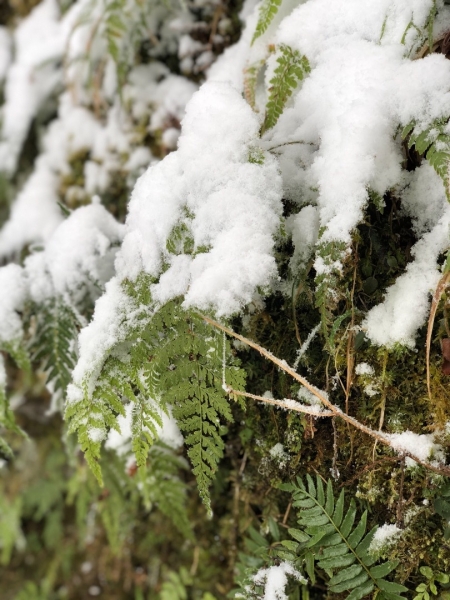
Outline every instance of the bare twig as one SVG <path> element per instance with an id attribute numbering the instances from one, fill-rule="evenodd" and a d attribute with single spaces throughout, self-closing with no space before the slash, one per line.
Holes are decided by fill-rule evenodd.
<path id="1" fill-rule="evenodd" d="M 437 309 L 440 299 L 450 278 L 450 272 L 443 275 L 438 284 L 432 299 L 427 331 L 426 346 L 426 374 L 429 399 L 432 400 L 431 392 L 430 371 L 430 354 L 432 333 Z"/>
<path id="2" fill-rule="evenodd" d="M 283 517 L 282 524 L 285 525 L 286 525 L 289 515 L 292 505 L 292 501 L 290 501 Z"/>
<path id="3" fill-rule="evenodd" d="M 280 400 L 261 396 L 233 389 L 232 387 L 226 386 L 226 391 L 231 395 L 245 397 L 253 399 L 263 403 L 273 405 L 283 409 L 306 414 L 316 417 L 329 417 L 334 416 L 333 412 L 324 410 L 319 412 L 312 407 L 310 408 L 306 405 L 301 404 L 297 402 L 291 402 L 284 400 Z"/>
<path id="4" fill-rule="evenodd" d="M 399 490 L 399 497 L 397 507 L 396 521 L 397 521 L 396 525 L 400 528 L 404 528 L 403 507 L 403 493 L 405 473 L 405 460 L 403 459 L 401 463 L 401 476 Z"/>
<path id="5" fill-rule="evenodd" d="M 380 414 L 379 425 L 378 429 L 381 433 L 384 423 L 386 404 L 387 391 L 386 380 L 386 372 L 387 368 L 388 354 L 386 350 L 384 353 L 382 369 L 382 374 L 381 376 L 382 386 L 380 408 Z M 374 444 L 372 456 L 374 461 L 378 441 L 376 440 Z"/>
<path id="6" fill-rule="evenodd" d="M 339 479 L 339 471 L 337 467 L 338 446 L 337 441 L 337 431 L 336 426 L 335 417 L 332 418 L 333 434 L 333 456 L 331 473 L 333 478 L 336 480 Z"/>

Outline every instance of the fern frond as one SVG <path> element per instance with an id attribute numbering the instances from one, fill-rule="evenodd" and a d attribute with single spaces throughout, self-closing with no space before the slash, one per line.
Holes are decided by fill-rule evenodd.
<path id="1" fill-rule="evenodd" d="M 223 341 L 221 336 L 211 331 L 199 315 L 182 310 L 178 302 L 170 302 L 159 311 L 157 317 L 161 322 L 157 330 L 165 332 L 163 337 L 148 368 L 144 369 L 144 376 L 154 384 L 156 375 L 159 379 L 156 384 L 167 403 L 172 406 L 173 415 L 185 437 L 185 441 L 196 478 L 200 495 L 209 512 L 210 508 L 208 489 L 223 453 L 222 429 L 224 421 L 230 421 L 232 417 L 227 396 L 222 387 L 223 367 L 222 357 Z M 241 389 L 243 382 L 243 372 L 234 367 L 228 367 L 226 374 L 227 382 Z M 231 349 L 227 347 L 227 355 L 231 355 Z"/>
<path id="2" fill-rule="evenodd" d="M 71 373 L 76 363 L 76 355 L 74 346 L 78 333 L 79 322 L 73 310 L 59 297 L 51 300 L 43 306 L 39 306 L 35 312 L 37 320 L 36 331 L 31 342 L 31 359 L 41 363 L 41 367 L 47 375 L 47 383 L 51 384 L 55 392 L 61 392 L 63 396 L 71 379 Z"/>
<path id="3" fill-rule="evenodd" d="M 449 176 L 450 160 L 450 135 L 447 130 L 448 128 L 448 121 L 440 119 L 433 122 L 428 128 L 417 131 L 415 122 L 411 122 L 405 126 L 402 132 L 402 139 L 407 140 L 408 148 L 414 147 L 419 154 L 424 156 L 439 176 L 443 183 L 447 199 L 450 203 L 450 180 Z"/>
<path id="4" fill-rule="evenodd" d="M 299 509 L 298 528 L 289 530 L 291 537 L 295 540 L 290 547 L 290 559 L 294 561 L 298 552 L 304 556 L 308 573 L 313 580 L 314 574 L 314 562 L 329 575 L 328 585 L 330 592 L 337 594 L 348 591 L 347 600 L 360 600 L 374 590 L 390 594 L 388 598 L 402 598 L 402 593 L 408 591 L 404 586 L 383 579 L 397 568 L 398 561 L 389 561 L 373 566 L 377 559 L 368 551 L 377 527 L 367 533 L 367 510 L 359 520 L 353 499 L 345 512 L 345 493 L 343 489 L 336 501 L 331 481 L 327 481 L 326 490 L 319 476 L 314 480 L 307 474 L 307 486 L 299 477 L 296 484 L 281 487 L 293 493 L 293 506 Z M 288 558 L 284 552 L 283 558 Z"/>
<path id="5" fill-rule="evenodd" d="M 186 539 L 193 539 L 193 534 L 186 508 L 186 485 L 179 477 L 180 470 L 186 468 L 187 462 L 175 455 L 171 449 L 158 442 L 151 449 L 149 454 L 148 467 L 145 473 L 145 478 L 141 480 L 143 493 L 151 504 L 155 504 L 159 510 L 169 518 Z"/>
<path id="6" fill-rule="evenodd" d="M 298 84 L 310 71 L 310 66 L 307 58 L 288 46 L 282 45 L 279 50 L 280 54 L 277 60 L 278 65 L 274 72 L 274 77 L 270 80 L 269 96 L 266 108 L 266 115 L 262 129 L 262 133 L 275 126 L 289 98 Z"/>
<path id="7" fill-rule="evenodd" d="M 14 547 L 24 543 L 24 538 L 21 529 L 22 500 L 19 496 L 13 500 L 9 500 L 4 494 L 0 494 L 0 564 L 4 566 L 9 563 Z"/>
<path id="8" fill-rule="evenodd" d="M 0 351 L 0 434 L 2 429 L 10 431 L 20 435 L 26 437 L 25 433 L 16 423 L 13 412 L 10 407 L 6 389 L 7 376 L 3 356 Z M 2 343 L 1 348 L 8 352 L 15 361 L 17 365 L 25 371 L 25 373 L 29 372 L 30 364 L 27 352 L 20 342 L 15 343 Z M 6 440 L 0 436 L 0 457 L 9 458 L 13 456 L 12 450 Z"/>
<path id="9" fill-rule="evenodd" d="M 256 108 L 256 89 L 257 85 L 258 77 L 265 63 L 265 59 L 257 62 L 246 67 L 244 73 L 244 96 L 246 100 L 253 110 L 257 109 Z"/>
<path id="10" fill-rule="evenodd" d="M 265 33 L 276 15 L 282 3 L 282 0 L 263 0 L 259 10 L 259 17 L 254 34 L 252 38 L 251 45 L 257 39 Z"/>
<path id="11" fill-rule="evenodd" d="M 123 18 L 126 7 L 126 0 L 113 0 L 108 3 L 105 12 L 104 31 L 108 52 L 111 57 L 114 61 L 117 69 L 119 84 L 123 83 L 125 74 L 123 60 L 121 56 L 121 47 L 123 43 L 123 39 L 127 32 L 126 19 Z"/>
<path id="12" fill-rule="evenodd" d="M 20 369 L 27 375 L 31 373 L 31 364 L 30 357 L 29 353 L 22 340 L 8 341 L 10 342 L 0 341 L 0 350 L 2 350 L 11 357 L 19 369 Z"/>
<path id="13" fill-rule="evenodd" d="M 201 497 L 210 512 L 208 489 L 223 453 L 224 444 L 222 440 L 224 422 L 232 420 L 229 402 L 223 386 L 224 367 L 226 381 L 236 389 L 243 389 L 244 373 L 235 364 L 225 367 L 223 359 L 224 342 L 226 356 L 232 356 L 229 343 L 218 333 L 211 330 L 199 315 L 182 309 L 180 300 L 173 300 L 152 313 L 148 280 L 135 282 L 125 282 L 124 287 L 130 299 L 136 306 L 136 315 L 125 339 L 110 352 L 104 363 L 100 374 L 93 383 L 87 379 L 80 398 L 66 407 L 66 418 L 69 422 L 69 432 L 77 432 L 79 443 L 88 463 L 101 484 L 102 476 L 99 462 L 102 443 L 109 429 L 119 429 L 117 417 L 125 414 L 124 403 L 132 403 L 132 447 L 139 470 L 145 470 L 150 449 L 158 438 L 164 412 L 169 415 L 169 406 L 184 436 Z"/>
<path id="14" fill-rule="evenodd" d="M 99 483 L 103 485 L 101 469 L 99 462 L 102 443 L 109 429 L 120 430 L 116 419 L 120 415 L 125 416 L 124 402 L 139 402 L 135 427 L 135 433 L 139 430 L 139 412 L 142 426 L 155 420 L 158 426 L 161 422 L 160 410 L 151 407 L 148 398 L 140 398 L 141 390 L 140 386 L 142 365 L 147 361 L 152 351 L 142 332 L 150 318 L 149 313 L 150 298 L 149 289 L 152 279 L 143 275 L 133 283 L 127 280 L 122 283 L 129 300 L 128 308 L 133 317 L 123 314 L 123 335 L 120 341 L 107 352 L 100 373 L 96 377 L 90 373 L 83 382 L 82 388 L 77 390 L 75 399 L 66 405 L 65 418 L 68 422 L 68 432 L 77 434 L 78 441 L 88 463 Z M 136 443 L 143 457 L 148 450 L 148 436 L 144 433 Z M 155 427 L 150 427 L 149 431 L 154 431 Z M 140 463 L 146 462 L 140 457 Z"/>

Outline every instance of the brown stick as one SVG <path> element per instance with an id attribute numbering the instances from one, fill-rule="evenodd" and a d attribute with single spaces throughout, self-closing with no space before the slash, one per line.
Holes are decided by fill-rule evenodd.
<path id="1" fill-rule="evenodd" d="M 313 410 L 304 405 L 297 403 L 293 405 L 285 401 L 256 395 L 234 389 L 226 385 L 226 391 L 231 395 L 233 395 L 250 398 L 267 404 L 274 405 L 280 408 L 310 415 L 316 417 L 330 417 L 335 416 L 333 412 L 324 410 L 319 412 Z"/>
<path id="2" fill-rule="evenodd" d="M 432 332 L 438 305 L 449 279 L 450 273 L 445 273 L 440 280 L 433 295 L 428 323 L 426 343 L 426 373 L 428 394 L 431 402 L 432 399 L 431 393 L 430 360 L 430 355 Z"/>
<path id="3" fill-rule="evenodd" d="M 397 506 L 396 521 L 396 525 L 400 528 L 404 528 L 403 507 L 403 493 L 405 474 L 405 460 L 402 460 L 401 465 L 401 474 L 399 490 L 399 497 Z"/>

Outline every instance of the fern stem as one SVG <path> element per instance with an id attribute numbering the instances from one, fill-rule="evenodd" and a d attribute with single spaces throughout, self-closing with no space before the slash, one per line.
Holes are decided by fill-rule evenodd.
<path id="1" fill-rule="evenodd" d="M 268 152 L 270 152 L 283 147 L 291 145 L 297 145 L 299 144 L 312 146 L 316 146 L 316 144 L 312 142 L 308 142 L 300 140 L 296 141 L 289 141 L 278 144 L 264 149 Z"/>
<path id="2" fill-rule="evenodd" d="M 216 321 L 205 315 L 200 315 L 207 323 L 233 337 L 256 350 L 262 355 L 273 363 L 300 383 L 325 405 L 333 415 L 341 418 L 346 422 L 363 432 L 377 440 L 384 445 L 398 452 L 393 446 L 388 437 L 381 432 L 378 432 L 363 424 L 353 417 L 346 414 L 338 407 L 331 403 L 325 395 L 317 388 L 308 382 L 305 378 L 300 375 L 284 361 L 275 356 L 269 351 L 256 343 L 226 327 Z M 450 467 L 443 465 L 437 466 L 421 459 L 413 453 L 402 449 L 399 460 L 409 457 L 417 463 L 430 470 L 441 475 L 450 476 Z"/>

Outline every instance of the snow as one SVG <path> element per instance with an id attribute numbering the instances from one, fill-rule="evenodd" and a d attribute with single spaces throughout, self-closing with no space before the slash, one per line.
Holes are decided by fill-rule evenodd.
<path id="1" fill-rule="evenodd" d="M 264 166 L 248 163 L 249 147 L 257 141 L 259 123 L 245 102 L 228 84 L 205 84 L 193 97 L 187 108 L 178 150 L 159 164 L 151 167 L 137 182 L 131 198 L 127 223 L 128 230 L 117 264 L 118 272 L 134 278 L 142 269 L 155 277 L 159 274 L 163 259 L 170 265 L 160 282 L 154 286 L 153 295 L 161 303 L 181 293 L 185 293 L 185 306 L 196 306 L 203 309 L 213 306 L 219 315 L 232 314 L 250 301 L 256 287 L 267 285 L 276 272 L 272 254 L 273 236 L 279 223 L 281 188 L 275 160 L 268 155 Z M 211 248 L 207 253 L 200 253 L 192 258 L 173 257 L 167 253 L 166 244 L 173 229 L 186 212 L 193 215 L 190 224 L 191 234 L 196 248 L 203 246 Z M 179 276 L 183 268 L 186 273 L 183 290 Z"/>
<path id="2" fill-rule="evenodd" d="M 363 210 L 367 202 L 367 187 L 382 194 L 400 180 L 402 155 L 399 146 L 393 139 L 398 122 L 406 124 L 415 116 L 424 122 L 440 116 L 450 108 L 449 94 L 442 92 L 441 85 L 450 86 L 450 75 L 445 59 L 434 56 L 413 64 L 403 58 L 402 45 L 382 46 L 374 45 L 367 41 L 344 38 L 338 46 L 331 45 L 329 40 L 317 58 L 318 62 L 298 93 L 293 108 L 286 110 L 274 132 L 274 141 L 291 138 L 319 145 L 311 167 L 311 173 L 319 190 L 318 203 L 321 226 L 327 226 L 322 241 L 337 240 L 349 243 L 351 232 L 361 220 Z M 410 94 L 416 100 L 413 107 L 398 81 L 404 80 Z M 296 39 L 304 41 L 301 33 L 306 31 L 307 23 L 303 22 Z M 280 40 L 286 41 L 281 27 Z M 308 2 L 303 8 L 316 4 Z M 305 50 L 296 42 L 298 50 Z M 443 105 L 437 105 L 437 98 Z"/>
<path id="3" fill-rule="evenodd" d="M 383 526 L 379 527 L 376 531 L 372 540 L 369 547 L 369 552 L 374 554 L 378 554 L 382 552 L 395 543 L 404 531 L 394 524 L 384 524 Z"/>
<path id="4" fill-rule="evenodd" d="M 306 353 L 311 343 L 318 332 L 321 325 L 320 321 L 309 333 L 307 337 L 297 352 L 297 356 L 295 361 L 293 365 L 294 370 L 297 370 L 299 364 L 301 359 Z"/>
<path id="5" fill-rule="evenodd" d="M 0 26 L 0 83 L 4 80 L 11 60 L 11 37 L 9 32 L 7 28 L 3 26 Z"/>
<path id="6" fill-rule="evenodd" d="M 58 198 L 56 190 L 57 186 L 57 178 L 49 167 L 46 157 L 42 156 L 37 160 L 35 169 L 17 197 L 11 211 L 10 218 L 0 232 L 0 256 L 18 254 L 23 247 L 29 244 L 43 242 L 50 236 L 63 219 L 61 211 L 57 204 Z"/>
<path id="7" fill-rule="evenodd" d="M 300 212 L 287 218 L 285 224 L 286 232 L 292 236 L 292 241 L 294 245 L 294 253 L 291 259 L 290 264 L 292 272 L 294 272 L 301 267 L 305 267 L 313 252 L 318 239 L 319 217 L 317 207 L 313 206 L 305 206 Z"/>
<path id="8" fill-rule="evenodd" d="M 263 600 L 287 600 L 287 596 L 285 592 L 285 588 L 288 582 L 288 576 L 292 577 L 305 586 L 307 581 L 289 562 L 282 562 L 278 565 L 275 565 L 264 569 L 260 569 L 253 577 L 253 581 L 258 585 L 264 585 L 264 593 Z"/>
<path id="9" fill-rule="evenodd" d="M 104 440 L 106 436 L 106 432 L 104 428 L 102 427 L 90 427 L 88 431 L 88 436 L 91 441 L 95 443 L 100 442 Z"/>
<path id="10" fill-rule="evenodd" d="M 114 275 L 114 260 L 117 249 L 122 239 L 124 226 L 118 223 L 104 207 L 96 203 L 91 205 L 77 209 L 58 227 L 46 244 L 44 252 L 46 269 L 52 281 L 55 293 L 62 296 L 69 295 L 75 303 L 82 299 L 85 287 L 89 286 L 93 289 L 94 299 L 98 294 L 95 288 L 102 290 L 105 283 Z M 33 279 L 31 265 L 27 262 L 28 269 L 31 279 Z"/>
<path id="11" fill-rule="evenodd" d="M 272 459 L 276 462 L 278 467 L 282 469 L 285 467 L 289 460 L 289 454 L 285 450 L 283 444 L 277 443 L 268 451 Z"/>
<path id="12" fill-rule="evenodd" d="M 313 413 L 317 415 L 317 416 L 321 416 L 321 411 L 322 413 L 323 408 L 319 401 L 315 404 L 303 404 L 294 400 L 290 399 L 283 399 L 282 401 L 284 405 L 287 409 L 300 411 L 304 410 L 308 412 L 309 414 Z"/>
<path id="13" fill-rule="evenodd" d="M 119 456 L 125 455 L 129 453 L 131 449 L 131 425 L 133 405 L 129 404 L 125 406 L 125 416 L 119 415 L 117 422 L 121 432 L 112 429 L 109 433 L 105 443 L 105 447 L 116 451 Z M 163 411 L 159 411 L 163 423 L 162 427 L 155 425 L 158 437 L 162 442 L 174 449 L 180 448 L 183 444 L 183 437 L 174 419 Z"/>
<path id="14" fill-rule="evenodd" d="M 113 347 L 124 339 L 126 332 L 123 326 L 124 322 L 132 323 L 133 315 L 136 309 L 131 300 L 125 293 L 118 279 L 114 277 L 105 285 L 105 292 L 97 301 L 93 321 L 81 331 L 78 340 L 80 356 L 72 375 L 74 383 L 69 385 L 67 391 L 67 402 L 76 403 L 82 400 L 83 396 L 81 384 L 88 374 L 90 375 L 90 385 L 87 389 L 92 391 L 92 387 L 103 363 L 103 359 Z"/>
<path id="15" fill-rule="evenodd" d="M 17 28 L 14 33 L 14 62 L 8 71 L 5 84 L 5 104 L 3 108 L 2 138 L 6 141 L 0 142 L 0 160 L 1 170 L 11 173 L 15 170 L 19 154 L 32 120 L 44 102 L 55 89 L 61 78 L 61 71 L 56 65 L 57 60 L 61 58 L 64 48 L 64 40 L 59 24 L 60 11 L 57 0 L 43 0 Z"/>
<path id="16" fill-rule="evenodd" d="M 408 174 L 407 181 L 407 186 L 401 194 L 401 202 L 402 209 L 408 216 L 412 217 L 414 229 L 417 235 L 422 235 L 431 230 L 448 210 L 448 203 L 442 181 L 431 166 L 425 162 L 414 171 Z"/>
<path id="17" fill-rule="evenodd" d="M 367 336 L 373 343 L 390 347 L 396 343 L 400 343 L 410 347 L 414 347 L 416 333 L 426 320 L 429 310 L 430 301 L 441 275 L 437 262 L 438 257 L 448 246 L 450 219 L 450 206 L 447 206 L 444 214 L 437 224 L 417 242 L 410 251 L 415 260 L 408 265 L 405 271 L 388 290 L 382 303 L 376 306 L 369 311 L 362 325 L 365 330 Z"/>
<path id="18" fill-rule="evenodd" d="M 370 365 L 368 363 L 362 362 L 363 363 L 358 363 L 355 367 L 355 373 L 356 375 L 360 375 L 373 376 L 374 374 L 374 368 Z"/>
<path id="19" fill-rule="evenodd" d="M 401 453 L 405 451 L 409 452 L 424 462 L 445 462 L 445 455 L 441 446 L 436 443 L 432 434 L 417 434 L 410 431 L 405 431 L 401 433 L 383 434 L 388 440 L 390 444 L 397 452 Z M 409 460 L 408 466 L 414 466 L 414 461 Z"/>
<path id="20" fill-rule="evenodd" d="M 35 169 L 16 198 L 8 221 L 0 232 L 0 255 L 15 255 L 26 245 L 46 242 L 63 219 L 58 205 L 61 180 L 71 172 L 70 161 L 75 157 L 84 153 L 91 155 L 84 165 L 84 187 L 71 186 L 66 193 L 66 201 L 75 203 L 85 202 L 93 195 L 107 190 L 112 174 L 123 167 L 136 175 L 153 160 L 150 150 L 142 145 L 136 145 L 135 134 L 130 118 L 116 101 L 109 109 L 104 123 L 94 117 L 90 110 L 76 104 L 72 94 L 64 93 L 59 97 L 58 118 L 51 123 L 42 142 L 42 153 L 37 159 Z M 180 77 L 172 76 L 162 64 L 155 62 L 149 68 L 137 67 L 130 75 L 130 80 L 124 91 L 125 100 L 131 104 L 131 113 L 138 116 L 153 111 L 154 127 L 168 127 L 167 146 L 172 147 L 175 143 L 179 130 L 171 125 L 180 121 L 184 113 L 185 106 L 197 87 Z"/>

